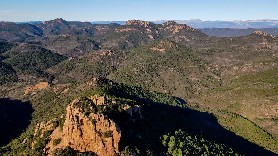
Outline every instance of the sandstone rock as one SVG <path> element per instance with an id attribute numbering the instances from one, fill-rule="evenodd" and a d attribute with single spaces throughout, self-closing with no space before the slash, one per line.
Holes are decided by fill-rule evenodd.
<path id="1" fill-rule="evenodd" d="M 120 100 L 113 98 L 97 95 L 85 98 L 84 97 L 73 100 L 66 108 L 66 114 L 57 119 L 57 118 L 52 120 L 45 123 L 41 123 L 37 124 L 35 131 L 34 136 L 41 138 L 44 138 L 47 131 L 52 133 L 45 139 L 49 140 L 47 144 L 44 148 L 44 153 L 50 156 L 58 150 L 62 150 L 68 147 L 80 152 L 92 152 L 98 155 L 103 156 L 112 156 L 120 154 L 119 148 L 119 144 L 121 137 L 121 130 L 115 122 L 109 118 L 110 109 L 112 105 L 117 107 L 114 111 L 120 110 L 118 111 L 122 113 L 127 113 L 130 117 L 126 118 L 128 122 L 134 122 L 137 118 L 142 119 L 141 106 L 129 101 L 124 99 Z M 37 140 L 33 140 L 32 147 L 35 147 Z M 101 79 L 94 79 L 91 81 L 101 81 Z M 106 108 L 109 108 L 105 114 Z"/>
<path id="2" fill-rule="evenodd" d="M 96 53 L 99 54 L 101 56 L 110 56 L 114 53 L 110 50 L 101 50 Z"/>
<path id="3" fill-rule="evenodd" d="M 146 21 L 136 20 L 128 20 L 126 24 L 126 25 L 141 26 L 147 28 L 155 25 L 154 24 L 154 23 Z"/>
<path id="4" fill-rule="evenodd" d="M 262 31 L 263 30 L 257 30 L 253 33 L 257 35 L 267 36 L 268 34 L 267 33 Z"/>
<path id="5" fill-rule="evenodd" d="M 33 92 L 38 91 L 45 89 L 50 86 L 48 82 L 41 82 L 37 84 L 36 85 L 27 87 L 25 90 L 24 95 L 27 95 Z"/>
<path id="6" fill-rule="evenodd" d="M 37 137 L 42 138 L 47 131 L 50 131 L 55 129 L 54 124 L 54 123 L 56 120 L 57 119 L 52 119 L 54 120 L 51 120 L 47 122 L 41 122 L 36 125 L 34 133 L 34 136 L 39 136 Z M 31 145 L 32 148 L 34 148 L 34 147 L 37 142 L 37 140 L 34 140 Z"/>
<path id="7" fill-rule="evenodd" d="M 270 37 L 274 38 L 274 36 L 267 33 L 261 30 L 256 30 L 256 32 L 255 30 L 253 34 L 260 36 L 266 37 Z"/>
<path id="8" fill-rule="evenodd" d="M 162 26 L 164 26 L 166 30 L 168 30 L 172 32 L 172 34 L 176 34 L 183 30 L 193 31 L 197 31 L 195 29 L 191 27 L 186 25 L 187 24 L 179 24 L 173 21 L 169 21 L 162 24 Z"/>
<path id="9" fill-rule="evenodd" d="M 153 48 L 149 48 L 154 51 L 164 52 L 166 49 L 162 48 L 151 47 Z"/>
<path id="10" fill-rule="evenodd" d="M 54 130 L 50 137 L 50 141 L 47 145 L 45 149 L 47 154 L 50 155 L 56 149 L 63 149 L 69 146 L 75 150 L 82 152 L 93 152 L 98 155 L 105 156 L 113 156 L 119 154 L 119 143 L 121 135 L 121 132 L 119 128 L 116 123 L 111 120 L 106 118 L 103 114 L 93 113 L 88 114 L 90 115 L 85 115 L 79 108 L 75 108 L 74 105 L 79 100 L 75 100 L 67 107 L 67 111 L 64 124 L 62 129 L 59 127 Z M 61 141 L 57 144 L 54 143 L 55 140 L 59 140 Z"/>
<path id="11" fill-rule="evenodd" d="M 127 28 L 121 29 L 123 28 L 119 29 L 121 28 L 117 29 L 114 30 L 119 33 L 124 32 L 128 32 L 137 31 L 137 29 L 131 28 Z"/>
<path id="12" fill-rule="evenodd" d="M 101 96 L 93 95 L 95 96 L 91 96 L 90 99 L 92 100 L 95 105 L 105 105 L 106 104 L 106 100 L 105 96 Z"/>

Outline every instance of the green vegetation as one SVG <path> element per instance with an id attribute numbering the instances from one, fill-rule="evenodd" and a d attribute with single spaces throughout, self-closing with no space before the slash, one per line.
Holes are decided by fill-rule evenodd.
<path id="1" fill-rule="evenodd" d="M 60 144 L 61 140 L 61 138 L 57 139 L 56 138 L 53 142 L 54 147 L 55 146 L 59 144 Z"/>
<path id="2" fill-rule="evenodd" d="M 163 135 L 162 140 L 162 142 L 163 146 L 167 148 L 167 154 L 175 156 L 194 155 L 200 155 L 204 156 L 213 155 L 239 155 L 232 150 L 232 149 L 227 147 L 223 144 L 219 144 L 206 140 L 199 136 L 195 136 L 191 135 L 181 130 L 177 130 L 179 131 L 176 131 L 172 134 Z"/>
<path id="3" fill-rule="evenodd" d="M 103 113 L 105 111 L 103 107 L 99 106 L 94 104 L 92 100 L 86 97 L 81 97 L 78 101 L 78 102 L 73 105 L 75 108 L 79 108 L 83 113 L 84 111 L 84 114 L 88 116 L 89 114 L 94 113 Z"/>
<path id="4" fill-rule="evenodd" d="M 12 44 L 5 42 L 0 41 L 0 54 L 12 48 L 13 44 Z"/>
<path id="5" fill-rule="evenodd" d="M 253 72 L 237 74 L 240 76 L 229 78 L 224 85 L 208 93 L 210 96 L 202 97 L 204 98 L 204 102 L 209 109 L 212 110 L 217 117 L 220 124 L 224 127 L 238 135 L 243 137 L 249 141 L 261 146 L 276 153 L 278 152 L 278 142 L 277 138 L 278 134 L 274 127 L 277 125 L 277 121 L 274 120 L 277 113 L 273 110 L 277 103 L 277 97 L 278 93 L 277 86 L 278 85 L 277 76 L 278 71 L 277 68 L 273 68 L 267 69 L 259 71 Z"/>
<path id="6" fill-rule="evenodd" d="M 244 75 L 237 79 L 234 83 L 238 82 L 245 83 L 243 82 L 247 83 L 245 82 L 252 83 L 264 83 L 277 84 L 278 86 L 278 68 L 274 68 L 260 72 L 253 73 Z"/>
<path id="7" fill-rule="evenodd" d="M 146 90 L 141 87 L 134 86 L 130 86 L 122 83 L 116 83 L 112 81 L 105 79 L 100 79 L 99 82 L 98 86 L 99 86 L 94 94 L 107 95 L 114 96 L 127 99 L 132 99 L 138 102 L 153 102 L 158 103 L 165 104 L 182 107 L 185 107 L 186 102 L 181 99 L 162 93 L 151 91 Z"/>
<path id="8" fill-rule="evenodd" d="M 263 146 L 272 151 L 278 152 L 277 150 L 278 148 L 278 140 L 274 138 L 267 132 L 246 118 L 245 118 L 238 114 L 226 111 L 224 111 L 217 113 L 220 115 L 219 120 L 220 124 L 224 126 L 231 131 L 235 132 L 236 134 L 245 138 L 251 142 L 255 143 L 258 145 Z"/>
<path id="9" fill-rule="evenodd" d="M 64 61 L 57 65 L 49 69 L 48 72 L 55 76 L 55 78 L 62 82 L 66 83 L 71 82 L 77 82 L 79 83 L 88 81 L 93 77 L 105 77 L 111 72 L 115 70 L 122 54 L 121 52 L 114 52 L 117 54 L 113 54 L 110 56 L 102 56 L 98 54 L 91 52 L 92 53 L 87 53 L 86 55 Z"/>
<path id="10" fill-rule="evenodd" d="M 137 147 L 133 147 L 127 146 L 124 148 L 124 151 L 122 153 L 126 155 L 140 155 L 140 151 Z M 146 155 L 148 155 L 149 156 L 153 154 L 151 153 L 150 153 Z"/>
<path id="11" fill-rule="evenodd" d="M 13 66 L 13 67 L 17 72 L 31 74 L 35 74 L 43 76 L 47 74 L 43 71 L 50 67 L 55 65 L 66 59 L 67 58 L 63 56 L 58 54 L 52 53 L 51 51 L 45 50 L 41 50 L 43 51 L 38 51 L 24 52 L 14 56 L 5 60 L 4 61 L 4 62 L 9 64 Z"/>
<path id="12" fill-rule="evenodd" d="M 69 147 L 66 148 L 62 150 L 59 150 L 54 152 L 54 156 L 96 156 L 96 154 L 92 152 L 79 152 Z"/>
<path id="13" fill-rule="evenodd" d="M 7 83 L 8 82 L 13 82 L 17 80 L 17 78 L 18 80 L 17 75 L 15 71 L 12 67 L 12 66 L 9 65 L 5 63 L 0 61 L 0 85 L 3 84 Z"/>
<path id="14" fill-rule="evenodd" d="M 108 131 L 104 133 L 103 136 L 105 138 L 109 138 L 113 136 L 112 132 L 113 133 L 112 131 Z"/>
<path id="15" fill-rule="evenodd" d="M 36 142 L 34 146 L 34 149 L 31 151 L 35 153 L 33 154 L 40 155 L 45 155 L 44 150 L 45 147 L 49 141 L 49 136 L 51 135 L 52 131 L 48 131 L 44 133 L 42 138 L 41 136 L 40 138 L 40 134 L 41 134 L 39 131 L 38 135 L 36 135 L 34 139 Z"/>
<path id="16" fill-rule="evenodd" d="M 189 98 L 197 95 L 201 93 L 200 90 L 205 90 L 219 85 L 218 80 L 213 77 L 211 73 L 204 68 L 205 62 L 195 55 L 193 51 L 189 48 L 169 40 L 161 40 L 146 46 L 141 47 L 131 50 L 127 54 L 125 61 L 121 64 L 115 72 L 108 76 L 114 81 L 142 87 L 142 88 L 178 96 L 178 97 Z"/>

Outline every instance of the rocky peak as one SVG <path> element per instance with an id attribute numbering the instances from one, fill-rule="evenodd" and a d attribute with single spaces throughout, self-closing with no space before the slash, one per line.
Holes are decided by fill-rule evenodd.
<path id="1" fill-rule="evenodd" d="M 151 27 L 156 24 L 154 24 L 154 23 L 146 21 L 136 20 L 128 20 L 126 24 L 127 25 L 138 26 L 148 28 L 146 27 Z"/>
<path id="2" fill-rule="evenodd" d="M 168 21 L 162 24 L 164 26 L 176 25 L 179 25 L 177 22 L 173 21 Z"/>
<path id="3" fill-rule="evenodd" d="M 54 19 L 54 22 L 61 23 L 66 23 L 66 21 L 65 20 L 61 18 L 56 18 L 58 19 Z"/>
<path id="4" fill-rule="evenodd" d="M 265 37 L 270 37 L 274 38 L 274 36 L 267 33 L 261 30 L 257 30 L 252 33 L 254 35 Z"/>
<path id="5" fill-rule="evenodd" d="M 116 123 L 108 118 L 104 115 L 100 113 L 96 113 L 83 110 L 88 108 L 79 107 L 80 100 L 76 98 L 66 109 L 65 121 L 62 128 L 58 127 L 54 130 L 50 136 L 50 140 L 48 144 L 47 144 L 45 148 L 45 152 L 49 155 L 55 151 L 60 149 L 64 149 L 67 147 L 71 147 L 71 148 L 80 152 L 92 152 L 98 155 L 109 156 L 113 156 L 119 154 L 119 143 L 121 136 L 121 132 L 119 128 Z M 59 142 L 56 141 L 59 140 Z"/>
<path id="6" fill-rule="evenodd" d="M 109 97 L 97 95 L 92 96 L 79 98 L 74 100 L 67 106 L 65 115 L 62 115 L 60 119 L 54 119 L 46 123 L 42 123 L 37 125 L 36 129 L 34 134 L 35 138 L 43 138 L 46 132 L 50 132 L 49 136 L 47 136 L 48 143 L 44 148 L 44 153 L 50 156 L 58 151 L 68 148 L 72 149 L 79 152 L 91 152 L 97 155 L 109 156 L 120 155 L 119 144 L 122 134 L 120 128 L 109 114 L 114 113 L 123 113 L 129 115 L 129 117 L 125 119 L 129 122 L 135 122 L 135 120 L 143 118 L 141 111 L 141 106 L 129 100 L 122 99 L 118 99 L 115 97 Z M 35 148 L 37 143 L 41 141 L 33 140 L 32 147 Z M 59 123 L 58 125 L 53 122 Z"/>
<path id="7" fill-rule="evenodd" d="M 197 30 L 185 24 L 178 24 L 177 22 L 173 21 L 169 21 L 162 24 L 162 25 L 165 30 L 168 30 L 172 32 L 172 34 L 174 34 L 178 33 L 183 30 L 191 31 L 195 31 Z"/>
<path id="8" fill-rule="evenodd" d="M 119 145 L 122 134 L 121 130 L 118 124 L 122 126 L 117 119 L 112 118 L 116 114 L 125 115 L 127 123 L 133 124 L 138 120 L 142 119 L 143 115 L 141 111 L 141 106 L 136 102 L 129 99 L 119 98 L 112 96 L 102 96 L 96 93 L 95 95 L 86 97 L 81 97 L 74 100 L 67 106 L 66 113 L 59 118 L 56 118 L 45 123 L 37 124 L 34 134 L 35 138 L 32 143 L 32 148 L 36 148 L 38 147 L 43 149 L 43 153 L 49 156 L 53 155 L 53 154 L 68 148 L 72 149 L 79 152 L 90 152 L 97 155 L 110 156 L 119 155 L 120 153 Z M 108 79 L 101 78 L 91 80 L 95 83 L 101 82 L 101 84 L 105 83 Z M 47 140 L 47 144 L 41 148 L 39 143 L 43 141 L 42 138 Z"/>
<path id="9" fill-rule="evenodd" d="M 68 27 L 68 22 L 61 18 L 58 18 L 53 20 L 42 22 L 43 25 L 67 25 Z"/>

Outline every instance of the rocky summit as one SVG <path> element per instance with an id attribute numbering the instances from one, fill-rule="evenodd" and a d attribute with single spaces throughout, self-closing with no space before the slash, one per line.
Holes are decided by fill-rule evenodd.
<path id="1" fill-rule="evenodd" d="M 75 150 L 82 152 L 92 152 L 98 155 L 102 155 L 113 156 L 119 153 L 119 143 L 121 135 L 120 128 L 116 124 L 116 123 L 109 119 L 106 119 L 104 115 L 96 113 L 92 113 L 84 112 L 83 108 L 79 108 L 75 106 L 82 101 L 75 100 L 67 107 L 66 112 L 65 119 L 62 129 L 61 127 L 55 128 L 50 136 L 50 140 L 51 139 L 45 148 L 46 152 L 50 155 L 54 151 L 58 149 L 65 149 L 66 147 L 70 147 Z M 58 139 L 60 143 L 55 143 Z M 96 103 L 92 103 L 93 106 Z"/>
<path id="2" fill-rule="evenodd" d="M 126 25 L 139 26 L 145 27 L 146 28 L 154 25 L 154 23 L 146 21 L 136 20 L 128 20 L 126 23 Z"/>

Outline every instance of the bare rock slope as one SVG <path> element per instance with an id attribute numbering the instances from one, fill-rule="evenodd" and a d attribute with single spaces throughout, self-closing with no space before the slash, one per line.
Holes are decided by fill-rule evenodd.
<path id="1" fill-rule="evenodd" d="M 49 141 L 44 150 L 47 155 L 52 155 L 55 151 L 67 148 L 68 147 L 80 152 L 92 152 L 97 155 L 108 156 L 113 156 L 119 154 L 119 143 L 121 136 L 121 132 L 117 124 L 108 118 L 103 114 L 94 111 L 95 106 L 99 104 L 92 101 L 94 100 L 90 100 L 92 106 L 88 105 L 80 105 L 81 102 L 80 99 L 75 99 L 66 109 L 66 114 L 64 118 L 65 120 L 62 126 L 58 126 L 52 129 L 52 133 L 49 137 Z M 99 97 L 99 99 L 106 99 L 103 97 Z"/>

